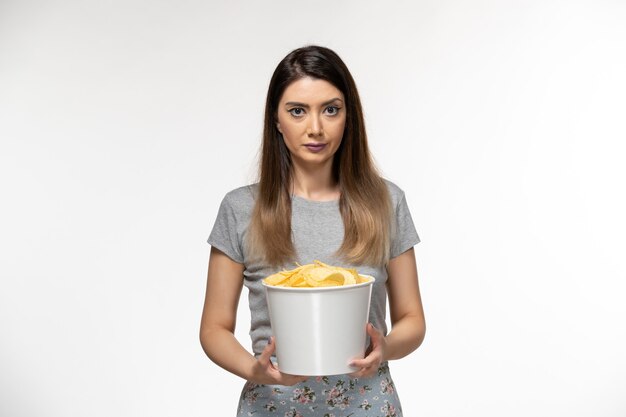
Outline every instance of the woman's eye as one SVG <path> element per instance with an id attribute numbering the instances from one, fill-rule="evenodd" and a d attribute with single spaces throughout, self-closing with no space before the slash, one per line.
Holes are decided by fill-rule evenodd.
<path id="1" fill-rule="evenodd" d="M 301 117 L 299 116 L 303 115 L 303 109 L 301 108 L 294 108 L 287 111 L 291 114 L 296 117 Z"/>
<path id="2" fill-rule="evenodd" d="M 338 113 L 339 109 L 338 107 L 334 106 L 331 106 L 327 107 L 327 111 L 328 110 L 330 115 L 336 115 Z"/>

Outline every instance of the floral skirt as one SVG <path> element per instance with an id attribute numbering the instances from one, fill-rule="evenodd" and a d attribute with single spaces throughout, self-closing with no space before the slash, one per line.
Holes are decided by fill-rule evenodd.
<path id="1" fill-rule="evenodd" d="M 240 397 L 237 416 L 244 416 L 265 417 L 269 416 L 282 417 L 402 417 L 401 405 L 393 382 L 390 374 L 388 364 L 384 363 L 378 370 L 377 375 L 367 378 L 352 378 L 347 375 L 340 375 L 316 377 L 311 377 L 306 381 L 293 386 L 271 385 L 260 385 L 249 382 L 245 384 Z"/>

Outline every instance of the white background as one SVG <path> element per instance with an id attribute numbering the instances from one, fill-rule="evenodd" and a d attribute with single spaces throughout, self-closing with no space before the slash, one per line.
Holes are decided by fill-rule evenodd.
<path id="1" fill-rule="evenodd" d="M 424 344 L 413 354 L 390 365 L 407 417 L 585 416 L 622 417 L 626 414 L 626 310 L 625 225 L 626 4 L 622 1 L 331 1 L 327 2 L 257 1 L 239 2 L 116 0 L 108 1 L 1 1 L 0 6 L 0 333 L 0 415 L 9 417 L 232 416 L 243 381 L 212 364 L 202 351 L 198 337 L 209 247 L 206 241 L 224 193 L 254 180 L 266 89 L 275 66 L 290 50 L 313 42 L 334 49 L 350 67 L 362 96 L 371 148 L 384 175 L 404 189 L 422 242 L 416 248 L 428 330 Z M 237 337 L 248 347 L 249 314 L 243 297 Z"/>

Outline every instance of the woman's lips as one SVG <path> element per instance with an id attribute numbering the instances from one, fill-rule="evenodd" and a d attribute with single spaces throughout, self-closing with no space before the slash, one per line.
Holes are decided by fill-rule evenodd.
<path id="1" fill-rule="evenodd" d="M 318 144 L 313 143 L 304 145 L 309 151 L 316 153 L 321 151 L 325 148 L 326 144 Z"/>

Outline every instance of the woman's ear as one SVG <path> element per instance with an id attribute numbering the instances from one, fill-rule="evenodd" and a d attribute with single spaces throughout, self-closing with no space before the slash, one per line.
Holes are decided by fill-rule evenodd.
<path id="1" fill-rule="evenodd" d="M 279 124 L 276 120 L 276 127 L 281 134 L 283 133 L 280 126 L 280 122 Z"/>

